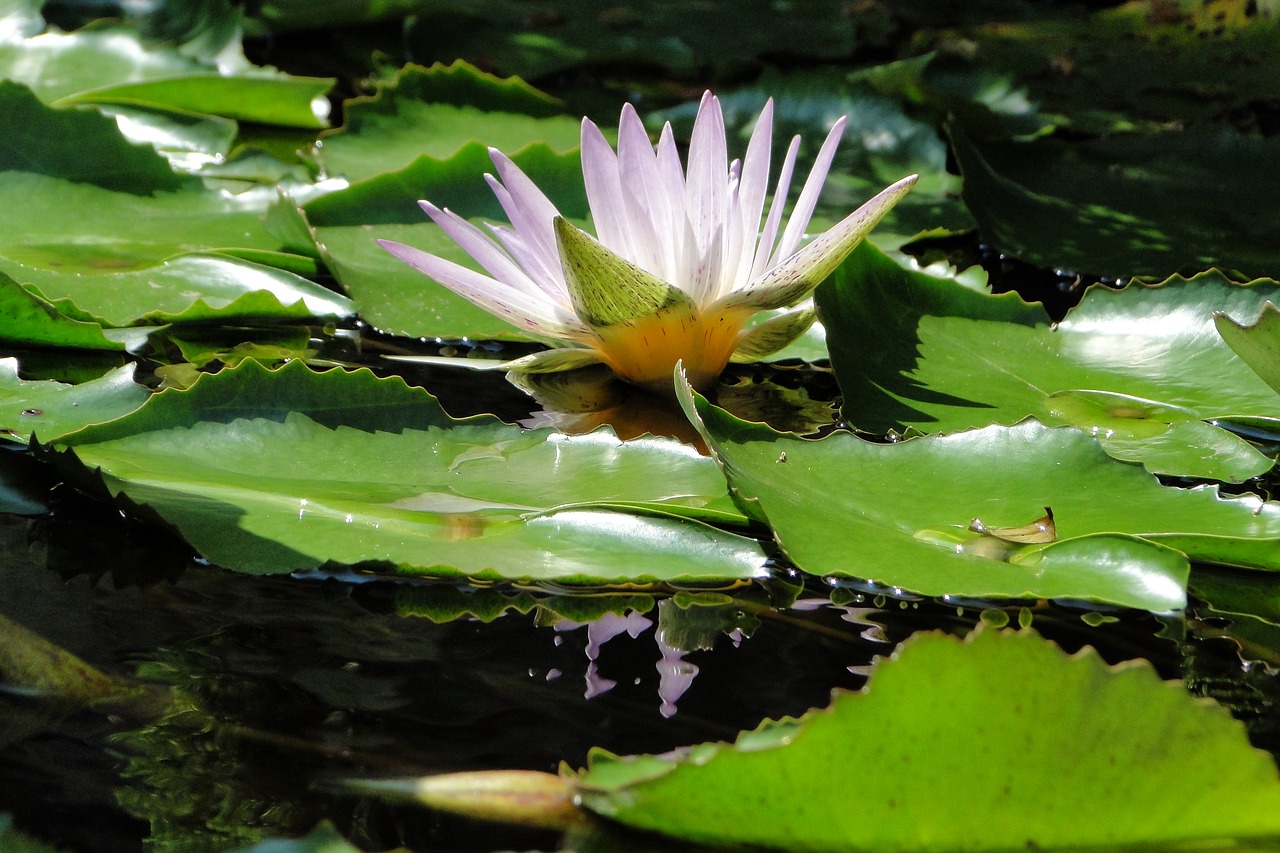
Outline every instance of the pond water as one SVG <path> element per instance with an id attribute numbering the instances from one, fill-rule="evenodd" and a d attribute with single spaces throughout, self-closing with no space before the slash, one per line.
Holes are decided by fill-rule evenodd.
<path id="1" fill-rule="evenodd" d="M 998 610 L 979 603 L 913 600 L 786 578 L 724 590 L 630 591 L 571 597 L 559 590 L 397 583 L 346 575 L 249 578 L 192 561 L 183 546 L 76 495 L 58 495 L 48 517 L 3 519 L 5 596 L 0 610 L 110 673 L 175 688 L 183 698 L 177 707 L 153 719 L 84 711 L 57 714 L 31 696 L 5 694 L 1 700 L 0 801 L 40 836 L 75 850 L 224 851 L 272 835 L 302 835 L 321 818 L 331 820 L 366 850 L 403 846 L 427 850 L 557 849 L 555 836 L 507 829 L 344 794 L 341 780 L 475 769 L 524 768 L 553 771 L 561 760 L 578 767 L 594 745 L 620 753 L 660 752 L 693 742 L 729 739 L 760 721 L 825 705 L 833 687 L 858 688 L 873 659 L 922 627 L 965 633 L 978 622 L 1028 622 L 1069 650 L 1090 643 L 1114 660 L 1145 655 L 1168 677 L 1197 673 L 1202 688 L 1235 695 L 1239 708 L 1257 713 L 1230 644 L 1175 641 L 1182 625 L 1132 613 L 1110 614 L 1096 627 L 1093 611 L 1028 602 Z"/>

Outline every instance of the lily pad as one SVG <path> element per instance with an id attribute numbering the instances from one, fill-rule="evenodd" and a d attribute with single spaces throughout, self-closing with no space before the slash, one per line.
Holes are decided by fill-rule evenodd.
<path id="1" fill-rule="evenodd" d="M 705 513 L 718 519 L 734 511 L 714 463 L 683 444 L 657 438 L 623 443 L 605 431 L 572 438 L 549 431 L 528 432 L 487 417 L 452 421 L 429 395 L 396 379 L 377 380 L 369 371 L 316 373 L 296 362 L 271 372 L 250 361 L 202 378 L 188 391 L 162 391 L 131 417 L 60 439 L 62 464 L 85 475 L 95 471 L 110 492 L 128 505 L 143 505 L 179 531 L 203 556 L 225 567 L 253 573 L 288 572 L 329 563 L 375 565 L 415 574 L 593 582 L 751 578 L 761 574 L 765 556 L 757 542 L 693 521 Z"/>
<path id="2" fill-rule="evenodd" d="M 1256 322 L 1245 326 L 1236 322 L 1226 313 L 1215 314 L 1214 320 L 1216 328 L 1228 346 L 1270 386 L 1280 393 L 1280 311 L 1273 302 L 1267 302 Z"/>
<path id="3" fill-rule="evenodd" d="M 67 274 L 115 272 L 154 266 L 176 255 L 213 250 L 244 248 L 274 251 L 280 248 L 278 240 L 266 231 L 261 218 L 274 194 L 246 193 L 236 196 L 208 191 L 195 179 L 180 190 L 137 195 L 44 175 L 12 171 L 0 173 L 0 269 L 21 280 L 24 268 L 42 268 Z"/>
<path id="4" fill-rule="evenodd" d="M 122 334 L 118 332 L 107 333 L 101 325 L 89 319 L 66 316 L 48 301 L 26 290 L 0 271 L 0 315 L 6 319 L 0 330 L 0 341 L 10 345 L 27 346 L 53 346 L 92 350 L 122 351 L 145 340 L 145 333 Z"/>
<path id="5" fill-rule="evenodd" d="M 300 276 L 278 269 L 210 253 L 193 253 L 167 259 L 156 265 L 125 271 L 69 274 L 46 268 L 16 264 L 9 266 L 18 278 L 55 304 L 65 300 L 73 305 L 64 309 L 67 315 L 85 314 L 106 326 L 157 325 L 169 323 L 218 321 L 236 323 L 347 317 L 354 313 L 350 300 Z"/>
<path id="6" fill-rule="evenodd" d="M 326 127 L 329 106 L 325 96 L 335 81 L 327 78 L 311 78 L 262 73 L 223 75 L 214 71 L 97 87 L 58 99 L 57 104 L 123 105 L 215 116 L 281 126 L 316 129 Z"/>
<path id="7" fill-rule="evenodd" d="M 916 634 L 876 668 L 862 693 L 837 692 L 830 707 L 742 733 L 735 744 L 709 743 L 663 756 L 616 757 L 597 750 L 576 780 L 584 806 L 627 825 L 694 841 L 811 851 L 998 851 L 1018 849 L 1107 849 L 1280 836 L 1280 779 L 1271 756 L 1250 746 L 1243 728 L 1222 707 L 1190 697 L 1177 683 L 1163 682 L 1145 661 L 1109 667 L 1089 648 L 1073 657 L 1032 633 L 979 632 L 962 641 L 939 633 Z M 1213 767 L 1211 774 L 1186 773 L 1187 766 Z"/>
<path id="8" fill-rule="evenodd" d="M 791 561 L 810 574 L 861 578 L 923 594 L 981 597 L 1085 599 L 1163 612 L 1183 607 L 1188 566 L 1177 550 L 1199 561 L 1280 570 L 1280 505 L 1253 497 L 1225 497 L 1212 487 L 1168 488 L 1140 468 L 1110 459 L 1093 438 L 1073 429 L 1048 427 L 1033 421 L 942 436 L 926 436 L 894 444 L 872 444 L 842 432 L 817 441 L 800 439 L 737 419 L 683 387 L 682 404 L 698 424 L 744 507 L 768 523 Z M 1058 540 L 1049 544 L 1011 545 L 973 531 L 975 518 L 986 528 L 1020 527 L 1041 516 L 1043 506 L 1053 508 Z"/>
<path id="9" fill-rule="evenodd" d="M 19 377 L 17 358 L 0 359 L 0 437 L 13 441 L 26 441 L 33 433 L 42 441 L 49 441 L 89 425 L 109 421 L 134 411 L 145 402 L 149 395 L 149 390 L 133 381 L 134 365 L 130 364 L 116 369 L 97 379 L 76 385 L 71 385 L 50 380 L 24 380 Z"/>
<path id="10" fill-rule="evenodd" d="M 1041 266 L 1109 276 L 1193 274 L 1210 267 L 1220 267 L 1246 277 L 1280 276 L 1280 225 L 1263 213 L 1280 189 L 1280 138 L 1249 137 L 1229 128 L 1196 126 L 1145 135 L 1119 135 L 1081 141 L 1045 138 L 1027 142 L 981 141 L 952 125 L 952 142 L 964 179 L 964 198 L 986 239 L 1006 253 Z"/>
<path id="11" fill-rule="evenodd" d="M 1061 323 L 1051 324 L 1042 309 L 1011 294 L 996 296 L 962 285 L 949 276 L 905 267 L 865 244 L 815 294 L 828 334 L 828 347 L 845 398 L 844 415 L 849 422 L 874 434 L 909 428 L 948 432 L 999 423 L 1009 425 L 1031 415 L 1049 424 L 1072 424 L 1099 434 L 1119 458 L 1138 460 L 1160 473 L 1239 481 L 1268 470 L 1272 462 L 1218 426 L 1178 427 L 1179 423 L 1236 419 L 1280 423 L 1280 398 L 1224 344 L 1212 325 L 1215 310 L 1253 319 L 1280 290 L 1274 281 L 1237 286 L 1215 271 L 1187 280 L 1175 278 L 1158 287 L 1133 285 L 1119 292 L 1095 286 Z"/>
<path id="12" fill-rule="evenodd" d="M 84 91 L 110 84 L 158 79 L 210 70 L 207 66 L 173 48 L 148 48 L 137 30 L 123 26 L 107 26 L 67 33 L 51 30 L 26 38 L 10 38 L 0 41 L 0 78 L 29 85 L 44 103 L 51 103 Z"/>
<path id="13" fill-rule="evenodd" d="M 7 80 L 0 80 L 0 121 L 7 130 L 0 140 L 0 170 L 31 172 L 91 183 L 108 189 L 139 194 L 178 189 L 187 181 L 173 172 L 167 161 L 150 148 L 126 141 L 113 120 L 94 111 L 83 109 L 56 109 L 44 106 L 26 86 Z"/>
<path id="14" fill-rule="evenodd" d="M 436 65 L 429 69 L 412 65 L 403 68 L 372 97 L 351 99 L 344 106 L 345 124 L 336 131 L 321 136 L 314 154 L 328 175 L 341 175 L 353 181 L 404 168 L 423 154 L 443 161 L 467 143 L 476 141 L 511 154 L 533 143 L 544 143 L 558 153 L 566 153 L 579 145 L 579 121 L 564 114 L 557 102 L 516 78 L 498 79 L 460 61 L 450 66 Z"/>

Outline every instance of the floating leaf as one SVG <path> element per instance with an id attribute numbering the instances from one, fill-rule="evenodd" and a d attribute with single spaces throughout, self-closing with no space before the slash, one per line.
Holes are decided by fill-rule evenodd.
<path id="1" fill-rule="evenodd" d="M 916 634 L 876 668 L 862 693 L 837 693 L 830 707 L 743 733 L 735 745 L 707 743 L 665 756 L 616 757 L 597 750 L 577 780 L 585 807 L 628 825 L 694 841 L 812 851 L 997 851 L 1019 849 L 1102 849 L 1280 836 L 1280 779 L 1270 756 L 1249 746 L 1243 727 L 1218 705 L 1191 698 L 1177 683 L 1166 683 L 1143 661 L 1109 667 L 1090 649 L 1070 657 L 1034 634 L 979 631 L 964 641 L 938 633 Z M 1213 768 L 1211 773 L 1187 773 L 1188 766 Z M 856 819 L 833 819 L 849 813 L 856 802 Z"/>
<path id="2" fill-rule="evenodd" d="M 58 99 L 57 104 L 120 105 L 217 116 L 266 124 L 303 128 L 322 128 L 327 126 L 328 103 L 325 96 L 335 81 L 331 79 L 296 77 L 276 73 L 224 74 L 208 72 L 167 77 L 162 79 L 101 85 Z"/>
<path id="3" fill-rule="evenodd" d="M 1280 505 L 1249 497 L 1225 497 L 1209 486 L 1186 490 L 1165 487 L 1141 469 L 1109 458 L 1092 438 L 1072 429 L 1046 427 L 1031 420 L 1013 427 L 994 426 L 947 436 L 927 436 L 889 445 L 868 443 L 844 432 L 816 441 L 799 439 L 737 419 L 683 389 L 685 410 L 698 418 L 705 438 L 724 468 L 735 495 L 771 526 L 779 543 L 795 565 L 812 574 L 863 578 L 923 594 L 983 597 L 1088 599 L 1162 612 L 1183 607 L 1188 566 L 1180 551 L 1201 561 L 1280 570 Z M 1045 505 L 1053 506 L 1058 541 L 1043 546 L 1007 544 L 966 530 L 976 516 L 988 527 L 1017 526 Z"/>
<path id="4" fill-rule="evenodd" d="M 226 323 L 263 322 L 347 317 L 354 313 L 350 300 L 293 273 L 211 253 L 192 253 L 167 259 L 156 265 L 116 272 L 64 274 L 53 269 L 14 264 L 10 268 L 19 279 L 50 300 L 68 300 L 74 308 L 63 307 L 63 314 L 86 314 L 106 326 L 153 325 L 216 320 Z"/>
<path id="5" fill-rule="evenodd" d="M 1215 266 L 1249 277 L 1280 277 L 1280 225 L 1260 214 L 1280 190 L 1272 176 L 1280 174 L 1280 139 L 1246 136 L 1227 128 L 1195 127 L 1140 136 L 1119 135 L 1081 141 L 1046 138 L 1028 142 L 978 141 L 955 125 L 951 129 L 954 150 L 964 176 L 964 199 L 985 237 L 1001 251 L 1037 265 L 1111 276 L 1191 274 Z"/>
<path id="6" fill-rule="evenodd" d="M 134 365 L 128 364 L 98 378 L 75 386 L 49 380 L 22 380 L 18 374 L 18 360 L 14 358 L 0 359 L 0 436 L 9 440 L 26 441 L 34 432 L 42 441 L 49 441 L 89 425 L 109 421 L 135 410 L 149 397 L 149 390 L 133 381 Z"/>
<path id="7" fill-rule="evenodd" d="M 870 246 L 863 246 L 817 291 L 816 300 L 827 330 L 833 365 L 845 396 L 846 420 L 874 434 L 909 428 L 947 432 L 998 423 L 1010 425 L 1030 415 L 1050 424 L 1071 424 L 1099 434 L 1120 459 L 1139 460 L 1156 472 L 1241 481 L 1271 468 L 1272 461 L 1223 430 L 1208 424 L 1174 430 L 1180 423 L 1240 419 L 1280 424 L 1280 397 L 1231 352 L 1212 327 L 1214 311 L 1226 311 L 1237 317 L 1255 317 L 1280 288 L 1274 281 L 1237 286 L 1213 271 L 1188 280 L 1172 279 L 1160 287 L 1131 286 L 1120 292 L 1094 287 L 1063 321 L 1052 326 L 1043 311 L 1011 294 L 992 296 L 944 276 L 902 266 Z M 1179 434 L 1195 443 L 1177 442 Z"/>
<path id="8" fill-rule="evenodd" d="M 7 80 L 0 80 L 0 122 L 7 130 L 0 138 L 0 170 L 31 172 L 91 183 L 108 189 L 138 194 L 178 189 L 188 181 L 173 172 L 167 161 L 150 148 L 127 142 L 113 120 L 94 111 L 82 109 L 55 109 L 44 106 L 26 86 Z"/>
<path id="9" fill-rule="evenodd" d="M 1280 311 L 1273 302 L 1267 302 L 1255 323 L 1243 325 L 1234 321 L 1230 316 L 1224 313 L 1215 314 L 1214 319 L 1216 328 L 1228 346 L 1270 386 L 1280 393 Z"/>
<path id="10" fill-rule="evenodd" d="M 28 346 L 52 346 L 92 350 L 121 351 L 145 338 L 145 333 L 125 335 L 114 333 L 108 335 L 101 325 L 88 318 L 80 319 L 64 315 L 50 302 L 26 290 L 0 270 L 0 315 L 6 319 L 0 330 L 0 340 L 9 345 Z"/>
<path id="11" fill-rule="evenodd" d="M 762 571 L 763 554 L 757 542 L 687 519 L 735 517 L 722 480 L 712 461 L 673 441 L 652 439 L 624 443 L 605 432 L 570 438 L 548 431 L 528 432 L 486 417 L 454 422 L 429 395 L 396 379 L 377 380 L 368 371 L 315 373 L 296 361 L 274 372 L 248 362 L 202 378 L 189 390 L 158 393 L 133 416 L 61 439 L 67 470 L 97 471 L 111 493 L 132 504 L 144 505 L 178 530 L 204 555 L 220 565 L 252 573 L 285 572 L 326 564 L 377 564 L 416 574 L 601 582 L 755 577 Z"/>
<path id="12" fill-rule="evenodd" d="M 455 0 L 449 4 L 419 10 L 406 34 L 415 54 L 449 62 L 456 58 L 483 57 L 500 73 L 521 75 L 528 80 L 582 66 L 620 69 L 629 66 L 656 67 L 681 76 L 710 73 L 705 69 L 732 68 L 755 62 L 762 55 L 801 55 L 809 59 L 847 57 L 855 47 L 855 18 L 820 0 L 801 0 L 783 9 L 765 0 L 742 0 L 729 15 L 718 5 L 674 5 L 656 0 L 645 0 L 603 11 L 589 0 L 561 0 L 543 5 L 532 18 L 526 5 L 518 0 Z"/>
<path id="13" fill-rule="evenodd" d="M 404 168 L 422 155 L 445 160 L 468 142 L 478 142 L 511 154 L 531 144 L 542 143 L 563 154 L 579 145 L 579 121 L 564 114 L 555 101 L 516 78 L 500 80 L 460 61 L 448 67 L 437 65 L 429 69 L 411 65 L 404 67 L 372 97 L 352 99 L 344 105 L 345 124 L 337 130 L 322 136 L 314 154 L 328 175 L 341 175 L 353 181 Z"/>

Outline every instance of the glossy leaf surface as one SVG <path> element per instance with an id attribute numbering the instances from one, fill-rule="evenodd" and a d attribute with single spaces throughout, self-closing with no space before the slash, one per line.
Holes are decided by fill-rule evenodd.
<path id="1" fill-rule="evenodd" d="M 907 428 L 947 432 L 998 423 L 1010 425 L 1030 415 L 1048 423 L 1077 425 L 1120 445 L 1119 458 L 1139 459 L 1160 473 L 1190 474 L 1237 482 L 1267 470 L 1272 462 L 1217 427 L 1197 427 L 1193 444 L 1179 445 L 1170 428 L 1184 422 L 1241 418 L 1280 424 L 1280 397 L 1223 343 L 1214 327 L 1214 311 L 1254 319 L 1280 288 L 1274 281 L 1235 286 L 1213 271 L 1188 280 L 1174 279 L 1159 287 L 1132 285 L 1119 293 L 1095 287 L 1061 323 L 1051 325 L 1043 311 L 1011 294 L 994 296 L 961 285 L 951 278 L 905 267 L 865 245 L 817 291 L 816 300 L 827 330 L 833 364 L 845 395 L 844 414 L 851 423 L 874 434 Z"/>
<path id="2" fill-rule="evenodd" d="M 202 378 L 189 391 L 160 393 L 132 417 L 64 438 L 59 444 L 72 450 L 64 464 L 98 470 L 111 493 L 153 510 L 211 560 L 230 568 L 256 573 L 293 571 L 327 563 L 377 565 L 415 574 L 599 581 L 753 577 L 760 573 L 764 558 L 758 543 L 685 518 L 734 516 L 715 464 L 685 445 L 656 439 L 624 443 L 606 432 L 571 438 L 548 431 L 527 432 L 486 417 L 454 422 L 426 393 L 395 380 L 377 380 L 369 372 L 315 374 L 298 362 L 270 372 L 251 361 Z"/>
<path id="3" fill-rule="evenodd" d="M 578 780 L 586 807 L 628 825 L 692 840 L 814 851 L 997 851 L 1017 849 L 1104 849 L 1280 835 L 1280 780 L 1270 755 L 1250 747 L 1243 729 L 1222 707 L 1192 698 L 1176 683 L 1165 682 L 1143 661 L 1108 667 L 1090 648 L 1072 657 L 1034 634 L 984 631 L 963 640 L 936 633 L 915 635 L 877 666 L 862 693 L 837 693 L 830 707 L 743 733 L 735 745 L 708 743 L 674 755 L 621 758 L 596 752 Z M 1215 769 L 1211 774 L 1186 773 L 1187 764 Z"/>
<path id="4" fill-rule="evenodd" d="M 1280 570 L 1280 505 L 1252 497 L 1226 498 L 1207 486 L 1188 490 L 1164 487 L 1142 469 L 1108 458 L 1095 440 L 1074 429 L 1046 427 L 1031 420 L 1013 427 L 996 426 L 945 436 L 926 436 L 895 444 L 873 444 L 844 433 L 816 441 L 800 439 L 736 419 L 697 396 L 683 392 L 686 410 L 699 418 L 704 436 L 725 470 L 735 494 L 770 525 L 786 554 L 799 567 L 812 574 L 864 578 L 927 595 L 1089 599 L 1161 612 L 1182 607 L 1188 566 L 1180 551 L 1202 561 Z M 991 528 L 1024 526 L 1040 516 L 1047 505 L 1055 513 L 1058 541 L 1052 544 L 992 548 L 988 539 L 967 529 L 975 517 Z"/>

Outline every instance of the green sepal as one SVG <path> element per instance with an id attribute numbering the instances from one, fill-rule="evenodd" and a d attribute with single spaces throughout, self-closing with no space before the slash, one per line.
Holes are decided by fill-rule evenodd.
<path id="1" fill-rule="evenodd" d="M 501 367 L 509 371 L 520 373 L 553 373 L 577 369 L 601 363 L 600 355 L 594 350 L 583 347 L 566 347 L 539 351 L 523 357 L 502 363 Z"/>
<path id="2" fill-rule="evenodd" d="M 744 363 L 758 360 L 779 351 L 790 344 L 806 332 L 812 325 L 816 317 L 815 308 L 810 304 L 804 307 L 778 315 L 744 330 L 730 359 L 733 363 Z"/>
<path id="3" fill-rule="evenodd" d="M 672 304 L 689 303 L 688 297 L 680 290 L 611 251 L 594 238 L 560 216 L 554 222 L 560 256 L 566 282 L 575 312 L 584 323 L 596 327 L 616 325 L 653 313 Z"/>

